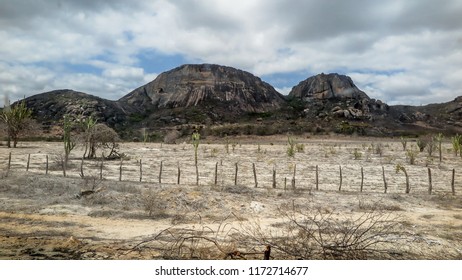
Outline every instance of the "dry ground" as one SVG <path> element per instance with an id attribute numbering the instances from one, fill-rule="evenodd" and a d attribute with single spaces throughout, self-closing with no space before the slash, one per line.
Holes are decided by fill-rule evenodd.
<path id="1" fill-rule="evenodd" d="M 441 164 L 436 154 L 429 158 L 426 152 L 418 153 L 414 166 L 409 164 L 400 141 L 373 139 L 297 138 L 296 142 L 303 145 L 303 151 L 296 152 L 294 157 L 287 156 L 287 138 L 259 138 L 257 145 L 255 139 L 233 138 L 227 143 L 204 139 L 199 146 L 199 185 L 197 185 L 192 144 L 162 145 L 158 143 L 122 143 L 120 151 L 127 155 L 122 164 L 122 177 L 120 182 L 120 161 L 105 161 L 101 175 L 99 169 L 101 161 L 85 161 L 83 165 L 84 178 L 80 177 L 82 148 L 72 151 L 70 165 L 64 178 L 60 162 L 63 143 L 32 142 L 19 144 L 17 149 L 0 148 L 0 259 L 123 259 L 192 258 L 262 258 L 261 253 L 269 242 L 276 245 L 286 242 L 277 238 L 290 233 L 286 226 L 293 214 L 301 218 L 325 216 L 327 220 L 358 221 L 372 213 L 394 225 L 384 236 L 373 236 L 371 240 L 382 238 L 378 247 L 364 255 L 354 255 L 360 258 L 401 259 L 462 259 L 462 159 L 452 153 L 450 144 L 445 142 Z M 403 172 L 395 173 L 396 164 L 404 165 L 410 177 L 411 193 L 405 194 L 405 178 Z M 297 258 L 281 248 L 273 247 L 272 256 L 276 258 Z M 433 194 L 428 194 L 428 166 L 432 172 Z M 455 169 L 455 195 L 451 194 L 452 169 Z M 258 185 L 256 188 L 252 164 L 255 164 Z M 12 152 L 11 167 L 7 172 L 8 156 Z M 388 188 L 384 194 L 383 167 Z M 363 189 L 361 193 L 361 167 L 364 175 Z M 273 168 L 276 175 L 276 188 L 273 188 Z M 409 142 L 407 148 L 415 150 L 415 143 Z M 316 189 L 316 166 L 318 166 L 318 189 Z M 27 158 L 30 153 L 29 169 L 26 173 Z M 295 170 L 295 189 L 291 188 Z M 47 154 L 49 170 L 45 175 Z M 140 160 L 143 173 L 140 180 Z"/>

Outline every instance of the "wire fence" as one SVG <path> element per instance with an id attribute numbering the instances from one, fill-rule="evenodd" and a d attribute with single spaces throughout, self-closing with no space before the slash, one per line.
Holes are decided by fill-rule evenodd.
<path id="1" fill-rule="evenodd" d="M 293 162 L 287 165 L 270 162 L 258 162 L 223 160 L 214 161 L 213 159 L 199 160 L 196 166 L 194 161 L 178 161 L 173 158 L 158 160 L 154 158 L 117 160 L 89 159 L 70 158 L 66 166 L 62 158 L 55 155 L 39 154 L 15 155 L 10 152 L 8 158 L 0 159 L 0 165 L 3 171 L 2 177 L 6 177 L 13 173 L 26 173 L 68 177 L 92 177 L 110 181 L 144 182 L 164 184 L 193 185 L 241 186 L 271 189 L 309 191 L 317 190 L 328 191 L 400 193 L 425 193 L 429 194 L 440 193 L 456 195 L 458 184 L 462 181 L 461 174 L 453 168 L 433 168 L 409 165 L 403 170 L 397 170 L 395 165 L 359 165 L 337 165 L 329 163 L 312 165 L 306 162 Z"/>

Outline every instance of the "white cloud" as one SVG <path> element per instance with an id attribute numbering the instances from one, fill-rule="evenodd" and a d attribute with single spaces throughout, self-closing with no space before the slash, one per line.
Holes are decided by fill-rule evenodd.
<path id="1" fill-rule="evenodd" d="M 9 0 L 0 2 L 0 74 L 1 89 L 12 98 L 59 88 L 71 88 L 114 100 L 155 77 L 158 73 L 148 73 L 142 67 L 138 57 L 147 50 L 162 54 L 184 56 L 186 61 L 223 64 L 249 71 L 257 75 L 269 75 L 276 77 L 278 73 L 306 72 L 315 73 L 334 71 L 350 75 L 358 86 L 372 97 L 394 104 L 401 103 L 414 104 L 449 101 L 461 94 L 462 44 L 462 5 L 460 1 L 414 0 L 394 0 L 383 2 L 360 0 L 338 1 L 269 1 L 257 0 L 241 1 L 221 0 L 171 1 L 163 0 L 111 1 L 105 0 L 83 1 L 46 1 Z M 283 92 L 295 85 L 275 85 Z M 157 68 L 162 69 L 161 60 Z M 93 70 L 87 71 L 82 65 Z"/>

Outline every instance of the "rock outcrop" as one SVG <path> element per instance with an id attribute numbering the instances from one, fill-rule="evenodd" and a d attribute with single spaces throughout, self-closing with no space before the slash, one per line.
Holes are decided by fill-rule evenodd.
<path id="1" fill-rule="evenodd" d="M 306 116 L 310 118 L 315 117 L 319 118 L 332 117 L 351 120 L 372 120 L 375 116 L 384 114 L 390 107 L 379 100 L 372 99 L 355 85 L 350 77 L 344 75 L 340 75 L 336 73 L 326 74 L 323 73 L 309 78 L 301 82 L 290 91 L 289 96 L 290 99 L 298 99 L 304 102 Z"/>
<path id="2" fill-rule="evenodd" d="M 135 109 L 146 110 L 164 108 L 169 108 L 192 107 L 207 104 L 212 104 L 216 107 L 227 108 L 225 109 L 236 113 L 249 112 L 265 112 L 279 109 L 285 102 L 284 97 L 279 93 L 270 85 L 264 82 L 259 78 L 247 72 L 229 67 L 210 64 L 202 64 L 200 65 L 184 65 L 163 73 L 158 76 L 155 80 L 134 90 L 119 100 L 121 102 Z"/>
<path id="3" fill-rule="evenodd" d="M 43 123 L 58 123 L 63 120 L 64 115 L 69 115 L 77 117 L 81 116 L 86 117 L 91 115 L 95 117 L 99 122 L 103 122 L 114 127 L 126 120 L 126 115 L 122 107 L 118 102 L 108 100 L 85 93 L 75 91 L 68 89 L 61 89 L 34 95 L 25 99 L 26 105 L 27 107 L 32 109 L 34 118 Z"/>
<path id="4" fill-rule="evenodd" d="M 369 99 L 369 97 L 362 91 L 357 88 L 350 77 L 344 75 L 340 75 L 335 73 L 327 74 L 322 73 L 318 75 L 310 77 L 303 81 L 293 88 L 289 94 L 289 97 L 299 98 L 305 101 L 328 99 Z"/>

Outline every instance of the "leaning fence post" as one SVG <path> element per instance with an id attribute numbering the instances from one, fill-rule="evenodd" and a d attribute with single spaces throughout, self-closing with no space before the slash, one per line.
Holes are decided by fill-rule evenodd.
<path id="1" fill-rule="evenodd" d="M 319 190 L 319 182 L 318 169 L 318 165 L 316 165 L 316 175 L 315 173 L 316 177 L 315 175 L 316 190 Z"/>
<path id="2" fill-rule="evenodd" d="M 214 179 L 214 183 L 215 187 L 217 185 L 218 175 L 218 163 L 217 161 L 215 167 Z"/>
<path id="3" fill-rule="evenodd" d="M 159 185 L 161 182 L 162 177 L 163 165 L 163 161 L 160 162 L 159 176 L 158 181 L 159 179 Z"/>
<path id="4" fill-rule="evenodd" d="M 429 180 L 428 194 L 431 195 L 432 193 L 432 177 L 431 170 L 432 169 L 428 168 L 428 182 Z"/>
<path id="5" fill-rule="evenodd" d="M 8 162 L 6 176 L 7 178 L 10 170 L 11 164 L 12 153 L 11 152 L 9 153 Z"/>
<path id="6" fill-rule="evenodd" d="M 455 169 L 453 169 L 452 172 L 452 178 L 451 185 L 452 191 L 452 195 L 455 195 Z"/>
<path id="7" fill-rule="evenodd" d="M 253 172 L 255 184 L 255 188 L 259 187 L 258 186 L 257 176 L 255 163 L 253 163 Z"/>
<path id="8" fill-rule="evenodd" d="M 30 171 L 29 170 L 30 162 L 30 154 L 28 154 L 28 156 L 26 168 L 26 172 Z"/>
<path id="9" fill-rule="evenodd" d="M 235 166 L 235 172 L 234 185 L 237 185 L 238 171 L 238 164 L 236 161 Z"/>
<path id="10" fill-rule="evenodd" d="M 340 164 L 339 167 L 339 174 L 340 178 L 339 187 L 339 191 L 341 191 L 342 183 L 343 180 L 342 176 L 343 178 L 342 173 L 342 168 Z"/>
<path id="11" fill-rule="evenodd" d="M 84 163 L 84 157 L 82 157 L 80 168 L 80 175 L 83 179 L 84 177 L 83 165 Z"/>
<path id="12" fill-rule="evenodd" d="M 384 185 L 384 193 L 387 193 L 387 183 L 386 179 L 384 166 L 382 166 L 382 174 Z"/>

